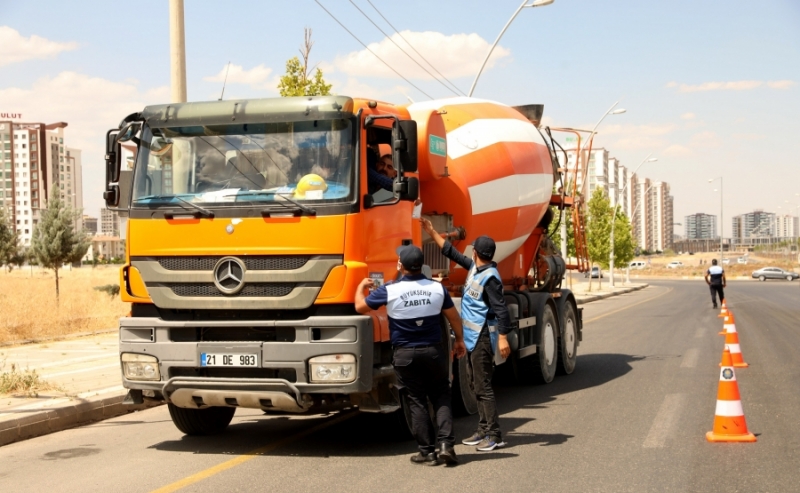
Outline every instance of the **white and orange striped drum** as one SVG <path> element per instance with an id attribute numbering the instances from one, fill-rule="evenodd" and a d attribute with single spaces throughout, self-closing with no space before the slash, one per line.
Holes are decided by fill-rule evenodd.
<path id="1" fill-rule="evenodd" d="M 489 235 L 497 244 L 495 260 L 503 280 L 525 276 L 531 264 L 533 252 L 539 240 L 530 236 L 545 213 L 551 197 L 554 179 L 548 148 L 537 129 L 518 111 L 501 103 L 471 98 L 450 98 L 408 105 L 408 111 L 418 123 L 418 136 L 421 190 L 424 214 L 452 214 L 455 226 L 464 226 L 468 237 L 456 246 L 467 255 L 471 255 L 471 242 L 480 235 Z M 451 270 L 451 278 L 456 282 L 465 275 L 463 269 Z M 442 148 L 440 139 L 446 140 L 446 150 Z M 447 177 L 442 167 L 446 163 Z"/>

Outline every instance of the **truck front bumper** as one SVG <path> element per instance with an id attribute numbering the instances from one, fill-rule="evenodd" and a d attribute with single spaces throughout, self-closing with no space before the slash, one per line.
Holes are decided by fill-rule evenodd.
<path id="1" fill-rule="evenodd" d="M 151 356 L 157 358 L 160 380 L 134 380 L 122 375 L 124 388 L 144 391 L 146 395 L 160 394 L 167 401 L 184 408 L 201 408 L 209 406 L 231 406 L 301 412 L 308 410 L 320 395 L 345 395 L 370 392 L 373 385 L 373 331 L 371 317 L 353 315 L 329 317 L 312 317 L 302 320 L 280 321 L 169 321 L 153 317 L 126 318 L 120 319 L 120 352 Z M 315 357 L 337 354 L 353 355 L 356 361 L 355 376 L 351 382 L 311 382 L 309 360 Z M 201 366 L 201 353 L 257 354 L 258 368 L 213 368 Z M 276 340 L 257 341 L 237 340 L 218 340 L 233 338 L 242 333 L 281 334 Z M 212 332 L 215 340 L 206 340 L 204 335 Z"/>

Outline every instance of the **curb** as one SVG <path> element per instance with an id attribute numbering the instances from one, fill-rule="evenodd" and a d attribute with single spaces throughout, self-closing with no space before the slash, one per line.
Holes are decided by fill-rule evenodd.
<path id="1" fill-rule="evenodd" d="M 627 288 L 612 292 L 601 294 L 583 297 L 576 297 L 576 303 L 579 305 L 608 298 L 615 296 L 632 292 L 640 290 L 645 288 L 650 285 L 646 283 L 641 285 Z"/>
<path id="2" fill-rule="evenodd" d="M 0 446 L 96 422 L 160 405 L 160 402 L 146 403 L 139 405 L 127 405 L 123 404 L 126 393 L 122 393 L 110 397 L 79 399 L 68 405 L 51 409 L 30 411 L 31 414 L 0 421 Z"/>

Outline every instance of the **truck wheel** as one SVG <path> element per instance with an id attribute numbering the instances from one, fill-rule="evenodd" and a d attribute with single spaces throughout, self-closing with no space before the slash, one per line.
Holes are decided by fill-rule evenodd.
<path id="1" fill-rule="evenodd" d="M 766 277 L 762 275 L 758 277 L 759 281 L 764 282 L 766 279 Z"/>
<path id="2" fill-rule="evenodd" d="M 477 398 L 470 384 L 467 374 L 467 359 L 470 355 L 465 356 L 453 362 L 452 402 L 454 416 L 464 416 L 476 414 L 478 409 Z"/>
<path id="3" fill-rule="evenodd" d="M 563 374 L 571 374 L 574 370 L 576 366 L 578 339 L 578 323 L 574 305 L 568 301 L 564 305 L 564 326 L 562 335 L 560 341 L 561 357 L 559 361 L 559 372 Z"/>
<path id="4" fill-rule="evenodd" d="M 169 412 L 173 422 L 180 431 L 188 435 L 209 435 L 217 433 L 221 431 L 227 427 L 235 414 L 236 408 L 232 407 L 213 407 L 198 409 L 181 408 L 169 403 L 168 406 Z"/>
<path id="5" fill-rule="evenodd" d="M 537 351 L 538 363 L 535 374 L 536 378 L 544 383 L 550 383 L 555 376 L 558 359 L 558 325 L 551 304 L 545 304 L 539 325 L 540 331 L 540 341 Z"/>

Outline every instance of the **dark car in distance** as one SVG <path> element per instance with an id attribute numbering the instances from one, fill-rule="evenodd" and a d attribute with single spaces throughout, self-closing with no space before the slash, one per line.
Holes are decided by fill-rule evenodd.
<path id="1" fill-rule="evenodd" d="M 752 272 L 752 277 L 761 281 L 765 281 L 768 279 L 784 279 L 790 281 L 800 278 L 800 274 L 788 271 L 775 267 L 765 267 Z"/>

